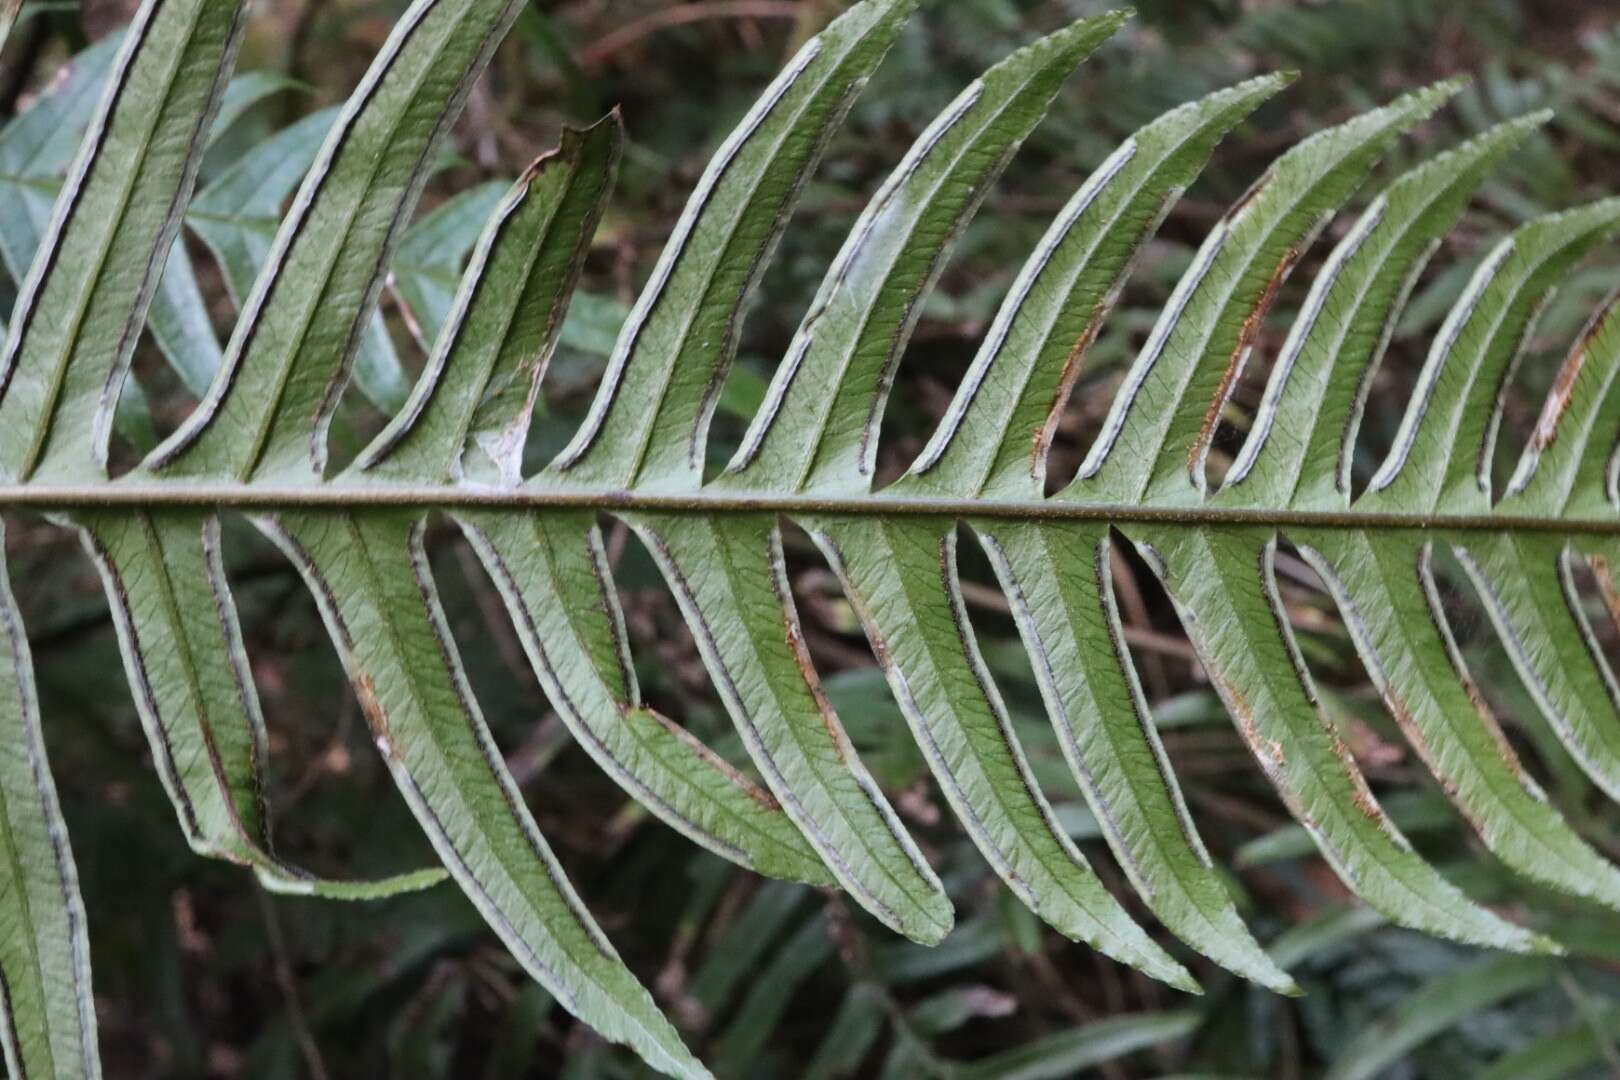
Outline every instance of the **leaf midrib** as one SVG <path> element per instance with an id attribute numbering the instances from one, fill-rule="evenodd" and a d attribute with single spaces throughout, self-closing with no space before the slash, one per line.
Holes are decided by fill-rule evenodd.
<path id="1" fill-rule="evenodd" d="M 845 497 L 726 490 L 682 492 L 524 486 L 511 488 L 440 485 L 326 483 L 318 486 L 262 483 L 154 481 L 144 476 L 132 482 L 0 484 L 0 510 L 28 510 L 206 508 L 263 512 L 269 510 L 506 510 L 514 512 L 553 509 L 716 515 L 775 513 L 789 516 L 938 517 L 1039 522 L 1085 521 L 1237 528 L 1259 526 L 1360 530 L 1373 532 L 1454 531 L 1537 532 L 1567 535 L 1620 536 L 1620 511 L 1612 518 L 1560 518 L 1516 514 L 1279 509 L 1209 505 L 1126 504 L 1035 500 L 953 498 L 877 494 Z"/>

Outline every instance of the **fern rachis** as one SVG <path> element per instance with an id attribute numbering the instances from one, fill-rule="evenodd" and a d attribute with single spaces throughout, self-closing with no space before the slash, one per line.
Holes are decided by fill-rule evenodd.
<path id="1" fill-rule="evenodd" d="M 804 47 L 716 154 L 621 334 L 586 424 L 550 466 L 525 478 L 521 454 L 542 379 L 613 180 L 623 135 L 617 117 L 566 137 L 496 200 L 417 384 L 385 431 L 347 467 L 328 477 L 326 426 L 374 332 L 376 302 L 440 140 L 520 6 L 517 0 L 416 0 L 344 109 L 301 132 L 311 165 L 272 241 L 222 227 L 229 175 L 186 206 L 245 16 L 234 0 L 147 0 L 111 64 L 110 82 L 21 290 L 0 362 L 0 507 L 46 511 L 79 533 L 102 575 L 153 756 L 192 847 L 251 867 L 270 888 L 358 899 L 434 883 L 434 870 L 368 883 L 319 880 L 274 856 L 259 783 L 265 734 L 217 541 L 220 512 L 247 514 L 292 560 L 315 598 L 391 774 L 449 872 L 524 967 L 576 1015 L 672 1075 L 706 1075 L 568 884 L 486 729 L 437 598 L 422 539 L 429 512 L 452 516 L 495 582 L 547 697 L 581 743 L 630 795 L 698 844 L 761 874 L 842 889 L 895 932 L 937 944 L 954 922 L 941 882 L 845 736 L 804 645 L 783 565 L 781 519 L 803 526 L 839 577 L 926 761 L 957 818 L 1011 892 L 1059 931 L 1185 990 L 1198 984 L 1102 884 L 1041 793 L 976 643 L 956 575 L 962 524 L 995 567 L 1067 761 L 1131 885 L 1169 931 L 1222 966 L 1284 993 L 1295 984 L 1247 931 L 1201 840 L 1155 732 L 1122 631 L 1108 565 L 1123 537 L 1165 583 L 1207 672 L 1263 771 L 1351 891 L 1399 925 L 1512 952 L 1556 951 L 1556 943 L 1471 901 L 1417 854 L 1384 813 L 1318 697 L 1274 581 L 1278 542 L 1290 541 L 1321 574 L 1388 709 L 1484 844 L 1512 870 L 1553 889 L 1620 909 L 1620 872 L 1594 852 L 1529 781 L 1467 673 L 1436 590 L 1435 547 L 1454 547 L 1538 704 L 1581 765 L 1611 794 L 1620 789 L 1620 693 L 1568 582 L 1581 559 L 1603 572 L 1620 527 L 1609 448 L 1620 420 L 1620 334 L 1608 307 L 1576 345 L 1508 493 L 1493 499 L 1488 477 L 1504 385 L 1548 289 L 1620 225 L 1620 202 L 1609 200 L 1526 224 L 1486 258 L 1435 340 L 1395 447 L 1366 494 L 1352 499 L 1348 471 L 1368 382 L 1415 276 L 1490 170 L 1545 116 L 1513 120 L 1416 167 L 1374 198 L 1325 261 L 1274 367 L 1252 435 L 1222 483 L 1210 489 L 1205 457 L 1278 287 L 1391 145 L 1457 90 L 1443 83 L 1322 132 L 1285 153 L 1210 233 L 1132 366 L 1078 478 L 1046 496 L 1051 428 L 1138 252 L 1223 137 L 1289 80 L 1264 76 L 1171 111 L 1126 140 L 1076 193 L 1020 273 L 933 439 L 901 481 L 872 490 L 885 399 L 913 324 L 955 238 L 1072 72 L 1123 20 L 1109 15 L 1065 28 L 997 64 L 943 112 L 874 197 L 833 264 L 734 460 L 706 480 L 708 426 L 745 304 L 829 138 L 911 12 L 913 0 L 863 0 Z M 26 641 L 8 593 L 0 591 L 10 755 L 0 772 L 5 917 L 27 931 L 7 937 L 5 1051 L 14 1075 L 98 1075 L 81 911 L 39 736 Z M 109 480 L 104 464 L 121 388 L 178 230 L 187 222 L 211 243 L 243 311 L 199 406 L 135 471 Z M 596 516 L 605 511 L 633 527 L 659 564 L 762 782 L 746 778 L 640 699 Z"/>

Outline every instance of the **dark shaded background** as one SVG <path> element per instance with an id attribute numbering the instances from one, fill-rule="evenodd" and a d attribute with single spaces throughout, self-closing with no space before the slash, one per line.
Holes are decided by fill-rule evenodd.
<path id="1" fill-rule="evenodd" d="M 828 569 L 801 536 L 789 536 L 793 583 L 812 651 L 851 733 L 949 884 L 960 929 L 937 951 L 901 943 L 836 896 L 757 880 L 699 852 L 632 804 L 573 746 L 533 681 L 494 593 L 457 535 L 440 529 L 432 550 L 448 610 L 488 717 L 544 829 L 611 937 L 721 1078 L 956 1075 L 952 1062 L 984 1061 L 972 1077 L 1314 1076 L 1355 1050 L 1355 1037 L 1388 1013 L 1434 1017 L 1439 1031 L 1387 1076 L 1462 1077 L 1546 1034 L 1592 1051 L 1585 1075 L 1620 1075 L 1620 919 L 1525 890 L 1482 855 L 1378 706 L 1329 602 L 1298 560 L 1283 559 L 1290 614 L 1329 704 L 1379 793 L 1427 854 L 1474 894 L 1584 943 L 1529 990 L 1460 1020 L 1444 1014 L 1454 991 L 1500 971 L 1497 958 L 1377 926 L 1303 845 L 1206 686 L 1152 577 L 1124 556 L 1115 571 L 1136 657 L 1190 803 L 1261 939 L 1287 951 L 1309 996 L 1292 1002 L 1247 987 L 1189 957 L 1209 994 L 1186 999 L 1046 930 L 1006 894 L 947 816 Z M 574 1023 L 526 980 L 454 888 L 366 907 L 266 897 L 245 873 L 191 856 L 151 769 L 97 581 L 66 534 L 23 518 L 9 531 L 11 571 L 33 634 L 50 747 L 90 910 L 96 993 L 111 1077 L 626 1077 L 645 1070 Z M 883 473 L 894 476 L 923 445 L 1013 275 L 1055 212 L 1123 136 L 1169 107 L 1257 72 L 1297 67 L 1303 78 L 1230 138 L 1149 249 L 1087 368 L 1059 434 L 1053 482 L 1072 476 L 1128 361 L 1203 234 L 1275 155 L 1313 130 L 1441 77 L 1467 72 L 1474 85 L 1393 154 L 1367 192 L 1422 156 L 1503 119 L 1548 104 L 1559 116 L 1490 183 L 1420 285 L 1371 398 L 1360 476 L 1388 445 L 1431 334 L 1488 244 L 1522 220 L 1620 190 L 1620 37 L 1614 5 L 1580 0 L 1326 0 L 1142 0 L 1140 16 L 1085 66 L 967 232 L 915 336 L 885 426 Z M 559 134 L 621 105 L 632 145 L 585 280 L 602 343 L 644 279 L 708 156 L 796 45 L 842 7 L 838 0 L 574 0 L 531 7 L 474 95 L 423 208 L 485 181 L 511 178 Z M 310 599 L 289 564 L 239 522 L 226 543 L 273 741 L 272 795 L 282 851 L 321 872 L 375 875 L 432 859 L 376 756 Z M 724 461 L 862 201 L 934 114 L 982 69 L 1042 31 L 1103 8 L 1086 0 L 939 0 L 910 27 L 836 141 L 761 289 L 712 441 Z M 266 100 L 224 135 L 209 169 L 312 109 L 342 101 L 404 7 L 402 0 L 261 0 L 240 69 L 282 72 L 300 84 Z M 609 532 L 642 684 L 652 702 L 740 763 L 743 758 L 673 603 L 637 542 L 616 525 Z M 1558 749 L 1480 621 L 1474 596 L 1453 593 L 1471 664 L 1549 795 L 1603 851 L 1620 852 L 1620 819 Z M 1041 778 L 1105 879 L 1122 884 L 1060 759 L 1000 594 L 963 544 L 971 614 Z M 0 63 L 0 117 L 24 109 L 68 56 L 129 17 L 126 0 L 52 4 L 15 34 Z M 1609 249 L 1572 279 L 1545 315 L 1510 400 L 1498 472 L 1511 469 L 1564 347 L 1620 277 Z M 566 441 L 593 392 L 602 349 L 574 346 L 557 357 L 531 450 L 538 463 Z M 1326 243 L 1304 260 L 1269 321 L 1210 464 L 1217 476 L 1240 443 L 1267 368 Z M 172 426 L 192 403 L 150 346 L 136 365 L 160 428 Z M 357 404 L 346 411 L 338 457 L 383 420 Z M 224 332 L 230 311 L 205 248 L 191 250 Z M 396 296 L 387 298 L 390 325 L 409 364 L 422 362 Z M 1448 977 L 1416 1005 L 1405 996 Z M 0 313 L 14 295 L 0 273 Z"/>

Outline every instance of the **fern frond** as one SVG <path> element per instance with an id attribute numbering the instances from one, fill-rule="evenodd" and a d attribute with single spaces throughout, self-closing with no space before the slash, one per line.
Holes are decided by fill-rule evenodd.
<path id="1" fill-rule="evenodd" d="M 1368 388 L 1417 276 L 1481 183 L 1547 116 L 1512 119 L 1406 172 L 1374 199 L 1328 255 L 1273 367 L 1252 432 L 1223 477 L 1207 467 L 1217 428 L 1283 282 L 1391 146 L 1459 89 L 1440 83 L 1320 133 L 1283 154 L 1211 231 L 1132 364 L 1077 478 L 1048 497 L 1046 464 L 1059 415 L 1139 253 L 1224 137 L 1291 78 L 1263 76 L 1169 111 L 1120 144 L 1059 214 L 1016 279 L 938 430 L 901 480 L 874 491 L 880 423 L 909 337 L 951 247 L 1074 70 L 1124 19 L 1085 19 L 1013 54 L 974 83 L 923 133 L 863 213 L 828 273 L 734 458 L 709 478 L 709 426 L 749 300 L 828 141 L 916 5 L 913 0 L 862 0 L 804 47 L 716 154 L 620 334 L 584 425 L 549 467 L 526 477 L 522 457 L 542 383 L 615 178 L 623 136 L 617 115 L 565 137 L 509 188 L 480 187 L 409 226 L 440 141 L 521 6 L 520 0 L 415 0 L 347 105 L 289 127 L 190 197 L 211 117 L 224 100 L 243 8 L 230 0 L 148 0 L 117 53 L 88 53 L 66 87 L 101 63 L 111 83 L 32 255 L 0 366 L 0 506 L 46 510 L 78 530 L 101 573 L 153 756 L 192 847 L 252 867 L 272 888 L 358 898 L 432 883 L 436 871 L 367 884 L 318 881 L 275 857 L 260 789 L 265 731 L 219 549 L 220 512 L 245 513 L 288 555 L 314 597 L 392 776 L 448 871 L 522 965 L 574 1014 L 671 1075 L 707 1076 L 571 887 L 494 745 L 439 602 L 423 539 L 431 512 L 453 516 L 498 589 L 544 692 L 577 740 L 629 795 L 697 844 L 767 876 L 842 889 L 877 919 L 918 943 L 938 944 L 956 918 L 940 880 L 856 752 L 811 661 L 784 568 L 782 519 L 804 527 L 837 573 L 923 758 L 967 834 L 1013 895 L 1060 932 L 1186 991 L 1198 983 L 1103 885 L 1044 795 L 973 632 L 957 571 L 962 535 L 981 545 L 1001 583 L 1064 757 L 1124 875 L 1165 929 L 1224 968 L 1288 994 L 1296 955 L 1256 943 L 1212 861 L 1154 728 L 1122 629 L 1110 564 L 1123 540 L 1159 575 L 1235 727 L 1305 834 L 1374 917 L 1453 940 L 1523 953 L 1557 952 L 1558 943 L 1471 900 L 1418 854 L 1380 804 L 1318 694 L 1275 581 L 1279 544 L 1293 544 L 1320 573 L 1391 715 L 1489 851 L 1524 879 L 1620 911 L 1620 876 L 1536 789 L 1471 679 L 1439 592 L 1436 556 L 1453 550 L 1551 729 L 1603 790 L 1620 796 L 1620 688 L 1574 588 L 1584 562 L 1614 596 L 1620 336 L 1610 304 L 1575 345 L 1506 492 L 1489 486 L 1502 397 L 1545 297 L 1585 254 L 1620 230 L 1620 200 L 1532 220 L 1488 256 L 1436 337 L 1390 456 L 1358 498 L 1349 480 Z M 8 595 L 0 591 L 10 755 L 0 762 L 0 900 L 8 1062 L 33 1074 L 95 1075 L 82 914 L 40 744 L 25 639 Z M 184 222 L 206 242 L 243 312 L 197 409 L 137 470 L 108 479 L 107 442 L 131 355 Z M 668 583 L 762 785 L 642 701 L 598 521 L 607 512 L 636 530 Z M 347 469 L 327 477 L 327 428 L 350 379 L 393 418 Z M 430 357 L 408 394 L 376 309 L 390 268 Z M 1552 971 L 1539 956 L 1490 961 L 1470 1001 L 1514 994 Z M 789 976 L 827 953 L 822 925 L 812 921 L 777 959 Z M 1109 1030 L 1045 1048 L 1078 1068 Z M 1369 1039 L 1340 1072 L 1366 1075 L 1389 1053 Z M 1132 1030 L 1184 1031 L 1187 1017 L 1169 1012 Z M 758 1048 L 741 1039 L 725 1060 L 744 1064 Z M 0 226 L 39 207 L 0 205 Z"/>

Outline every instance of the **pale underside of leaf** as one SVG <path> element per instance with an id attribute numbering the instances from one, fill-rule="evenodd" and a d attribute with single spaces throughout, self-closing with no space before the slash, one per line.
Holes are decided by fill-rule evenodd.
<path id="1" fill-rule="evenodd" d="M 1397 923 L 1450 939 L 1520 951 L 1548 948 L 1546 942 L 1469 901 L 1417 855 L 1382 810 L 1331 719 L 1323 711 L 1277 596 L 1272 567 L 1275 539 L 1262 530 L 1193 530 L 1131 527 L 1126 530 L 1161 575 L 1206 670 L 1267 778 L 1352 892 Z"/>
<path id="2" fill-rule="evenodd" d="M 315 478 L 325 468 L 327 427 L 373 316 L 387 265 L 426 181 L 435 150 L 521 5 L 517 0 L 417 0 L 401 21 L 336 122 L 278 232 L 270 257 L 246 301 L 214 387 L 178 431 L 149 457 L 146 468 L 176 476 Z"/>
<path id="3" fill-rule="evenodd" d="M 1284 992 L 1298 992 L 1291 979 L 1270 962 L 1239 919 L 1231 896 L 1202 843 L 1159 740 L 1123 636 L 1113 588 L 1110 541 L 1106 525 L 1073 527 L 979 522 L 974 525 L 1006 592 L 1061 746 L 1108 843 L 1134 887 L 1169 930 L 1225 967 Z"/>
<path id="4" fill-rule="evenodd" d="M 444 879 L 441 870 L 414 871 L 376 881 L 328 880 L 302 870 L 277 857 L 271 848 L 269 814 L 263 787 L 268 751 L 264 722 L 225 573 L 218 517 L 203 511 L 171 511 L 166 513 L 80 514 L 72 520 L 103 580 L 128 677 L 157 770 L 189 843 L 196 852 L 251 867 L 265 886 L 275 892 L 341 899 L 375 899 L 430 886 Z"/>
<path id="5" fill-rule="evenodd" d="M 1214 228 L 1176 288 L 1112 404 L 1103 428 L 1063 498 L 1134 501 L 1190 501 L 1207 491 L 1205 464 L 1217 421 L 1248 360 L 1260 326 L 1284 281 L 1333 213 L 1352 194 L 1387 147 L 1403 131 L 1425 118 L 1458 89 L 1456 83 L 1441 83 L 1307 139 L 1282 156 Z"/>
<path id="6" fill-rule="evenodd" d="M 1620 800 L 1620 687 L 1587 615 L 1575 581 L 1576 543 L 1557 537 L 1500 534 L 1466 540 L 1454 548 L 1525 686 L 1571 756 L 1608 798 Z"/>
<path id="7" fill-rule="evenodd" d="M 1090 177 L 1056 219 L 1017 278 L 943 419 L 905 478 L 893 489 L 988 498 L 1044 496 L 1047 455 L 1055 429 L 1090 347 L 1118 297 L 1136 257 L 1180 195 L 1202 169 L 1217 141 L 1258 105 L 1287 85 L 1285 76 L 1265 76 L 1177 108 L 1127 139 Z"/>
<path id="8" fill-rule="evenodd" d="M 1059 825 L 1048 801 L 1037 786 L 1004 704 L 979 654 L 956 577 L 956 526 L 954 522 L 811 519 L 803 521 L 845 585 L 894 694 L 944 795 L 980 851 L 1015 895 L 1061 932 L 1182 988 L 1196 990 L 1193 979 L 1130 919 Z"/>
<path id="9" fill-rule="evenodd" d="M 204 242 L 218 265 L 229 295 L 239 307 L 272 254 L 283 204 L 310 169 L 340 110 L 333 108 L 310 114 L 251 148 L 200 191 L 186 212 L 186 226 Z M 353 372 L 356 389 L 379 410 L 391 413 L 404 403 L 409 387 L 403 367 L 380 313 L 373 316 L 359 344 Z M 212 378 L 197 391 L 206 394 Z"/>
<path id="10" fill-rule="evenodd" d="M 567 306 L 615 179 L 623 135 L 616 114 L 584 132 L 565 131 L 560 149 L 537 160 L 493 210 L 461 283 L 442 320 L 442 328 L 425 369 L 405 406 L 357 459 L 347 479 L 470 480 L 513 486 L 521 480 L 522 455 L 542 379 L 560 334 Z"/>
<path id="11" fill-rule="evenodd" d="M 537 827 L 482 718 L 440 607 L 422 544 L 422 525 L 406 514 L 299 514 L 261 520 L 261 528 L 293 559 L 313 593 L 358 696 L 374 740 L 405 799 L 455 879 L 519 962 L 565 1007 L 610 1040 L 628 1043 L 650 1062 L 675 1076 L 708 1077 L 584 908 Z"/>
<path id="12" fill-rule="evenodd" d="M 553 483 L 692 486 L 701 481 L 708 423 L 737 345 L 743 306 L 773 252 L 793 208 L 828 139 L 887 50 L 917 0 L 869 0 L 854 7 L 801 50 L 715 155 L 619 338 L 596 400 L 575 438 L 552 464 Z"/>
<path id="13" fill-rule="evenodd" d="M 1338 508 L 1349 504 L 1352 457 L 1366 396 L 1406 299 L 1442 238 L 1463 211 L 1468 200 L 1502 158 L 1549 118 L 1544 112 L 1505 123 L 1410 170 L 1375 199 L 1333 251 L 1317 276 L 1272 370 L 1251 434 L 1226 476 L 1218 497 L 1223 505 L 1279 506 Z"/>
<path id="14" fill-rule="evenodd" d="M 26 634 L 0 557 L 0 1043 L 9 1075 L 18 1080 L 99 1080 L 100 1071 L 85 914 L 75 866 L 45 750 Z"/>
<path id="15" fill-rule="evenodd" d="M 1556 889 L 1613 907 L 1620 906 L 1620 873 L 1574 832 L 1526 772 L 1468 672 L 1440 601 L 1432 564 L 1432 539 L 1422 533 L 1374 537 L 1357 531 L 1309 531 L 1292 537 L 1330 588 L 1366 668 L 1410 742 L 1489 850 L 1515 871 Z"/>
<path id="16" fill-rule="evenodd" d="M 1286 154 L 1210 235 L 1131 370 L 1079 479 L 1056 500 L 1043 499 L 1051 428 L 1134 257 L 1220 137 L 1285 80 L 1259 78 L 1168 114 L 1124 143 L 1073 198 L 1017 280 L 941 426 L 905 481 L 871 494 L 878 431 L 895 368 L 951 244 L 1075 66 L 1119 24 L 1117 15 L 1077 23 L 998 64 L 932 124 L 867 209 L 828 276 L 730 470 L 705 487 L 708 417 L 731 361 L 744 307 L 827 140 L 913 6 L 906 0 L 866 0 L 806 46 L 718 153 L 620 337 L 587 423 L 548 471 L 524 484 L 520 458 L 542 378 L 611 183 L 617 124 L 571 133 L 508 192 L 476 191 L 407 228 L 440 138 L 519 7 L 515 0 L 416 0 L 348 106 L 297 125 L 220 175 L 188 212 L 245 311 L 203 404 L 132 478 L 108 484 L 97 470 L 111 403 L 179 217 L 231 50 L 221 4 L 149 0 L 112 82 L 143 64 L 177 89 L 139 116 L 110 96 L 51 225 L 5 357 L 23 357 L 0 414 L 40 418 L 0 429 L 7 502 L 55 510 L 81 527 L 106 581 L 129 673 L 165 784 L 195 846 L 256 867 L 270 882 L 322 891 L 274 857 L 258 785 L 265 737 L 219 552 L 218 509 L 247 509 L 295 563 L 317 601 L 391 774 L 451 873 L 520 962 L 576 1015 L 675 1075 L 706 1076 L 569 887 L 484 724 L 438 602 L 422 541 L 430 509 L 451 510 L 505 600 L 544 691 L 577 739 L 631 796 L 701 845 L 764 874 L 844 888 L 880 920 L 920 941 L 939 941 L 953 918 L 939 881 L 855 755 L 809 661 L 787 579 L 778 514 L 806 526 L 839 575 L 934 778 L 974 842 L 1013 893 L 1060 931 L 1186 990 L 1193 977 L 1130 919 L 1056 821 L 978 649 L 956 574 L 961 523 L 977 532 L 1005 591 L 1066 759 L 1126 876 L 1168 929 L 1224 966 L 1281 991 L 1293 984 L 1249 936 L 1191 821 L 1144 703 L 1111 589 L 1112 528 L 1132 541 L 1165 583 L 1203 665 L 1268 779 L 1351 891 L 1401 926 L 1512 951 L 1552 951 L 1551 943 L 1469 900 L 1416 853 L 1384 812 L 1319 700 L 1274 580 L 1278 540 L 1297 542 L 1329 587 L 1371 676 L 1421 757 L 1494 854 L 1527 879 L 1620 907 L 1620 872 L 1596 855 L 1530 781 L 1467 673 L 1435 581 L 1433 544 L 1453 546 L 1532 696 L 1579 763 L 1613 794 L 1620 779 L 1616 684 L 1574 587 L 1578 559 L 1587 558 L 1612 603 L 1620 340 L 1606 309 L 1574 348 L 1501 507 L 1486 484 L 1505 386 L 1551 285 L 1620 223 L 1620 202 L 1601 203 L 1526 225 L 1488 258 L 1441 331 L 1390 459 L 1365 499 L 1349 500 L 1348 465 L 1367 385 L 1417 272 L 1490 168 L 1543 117 L 1506 123 L 1397 180 L 1334 249 L 1283 349 L 1250 437 L 1222 492 L 1206 492 L 1205 455 L 1279 287 L 1302 253 L 1393 141 L 1455 89 L 1436 86 L 1321 134 Z M 765 788 L 641 702 L 596 513 L 617 513 L 652 549 Z M 0 788 L 11 853 L 19 820 L 57 840 L 20 627 L 7 640 L 21 708 Z M 355 362 L 367 397 L 406 407 L 342 478 L 324 483 L 326 427 Z M 395 288 L 433 355 L 408 400 L 375 308 L 390 265 L 408 265 Z M 74 948 L 83 938 L 63 842 L 49 861 L 11 859 L 12 877 L 57 886 L 57 898 L 23 915 Z M 100 135 L 169 125 L 190 136 L 141 167 L 96 156 Z M 444 228 L 491 211 L 465 276 Z M 94 251 L 118 247 L 147 269 L 106 284 Z M 819 963 L 829 944 L 810 926 L 781 970 Z M 23 157 L 50 158 L 49 134 L 17 123 L 18 143 Z M 758 1047 L 725 1039 L 725 1062 L 744 1068 Z M 8 1053 L 24 1028 L 58 1018 L 18 1009 Z M 0 962 L 9 984 L 19 940 L 7 934 Z M 74 979 L 84 1008 L 88 968 L 51 965 Z M 304 177 L 291 214 L 277 225 L 281 201 Z M 75 217 L 81 197 L 114 209 Z"/>
<path id="17" fill-rule="evenodd" d="M 1510 384 L 1543 306 L 1559 279 L 1585 254 L 1620 230 L 1620 199 L 1611 199 L 1532 221 L 1499 243 L 1485 258 L 1437 334 L 1389 453 L 1360 502 L 1369 509 L 1394 508 L 1465 513 L 1488 510 L 1491 503 L 1489 471 L 1501 418 L 1503 388 Z"/>
<path id="18" fill-rule="evenodd" d="M 1062 85 L 1089 54 L 1118 28 L 1124 17 L 1116 13 L 1076 23 L 1008 57 L 963 92 L 919 138 L 868 205 L 823 282 L 722 482 L 738 489 L 853 491 L 870 489 L 879 423 L 902 351 L 921 312 L 921 302 L 942 272 L 950 244 L 974 214 L 1017 148 L 1042 118 Z"/>
<path id="19" fill-rule="evenodd" d="M 223 94 L 246 20 L 243 4 L 205 0 L 147 0 L 124 41 L 97 114 L 61 194 L 13 313 L 13 330 L 0 359 L 0 472 L 13 478 L 95 476 L 105 461 L 114 409 L 199 166 L 209 126 Z"/>
<path id="20" fill-rule="evenodd" d="M 519 638 L 550 702 L 581 744 L 617 783 L 671 826 L 722 857 L 768 875 L 818 883 L 830 881 L 827 870 L 774 800 L 682 729 L 642 704 L 630 663 L 620 607 L 595 518 L 592 513 L 528 515 L 459 514 L 459 522 L 512 613 Z"/>
<path id="21" fill-rule="evenodd" d="M 807 653 L 786 577 L 779 528 L 771 515 L 725 520 L 638 515 L 629 518 L 659 563 L 750 754 L 775 795 L 846 890 L 876 917 L 902 934 L 936 945 L 953 925 L 952 909 L 939 881 L 857 755 L 825 695 Z"/>

